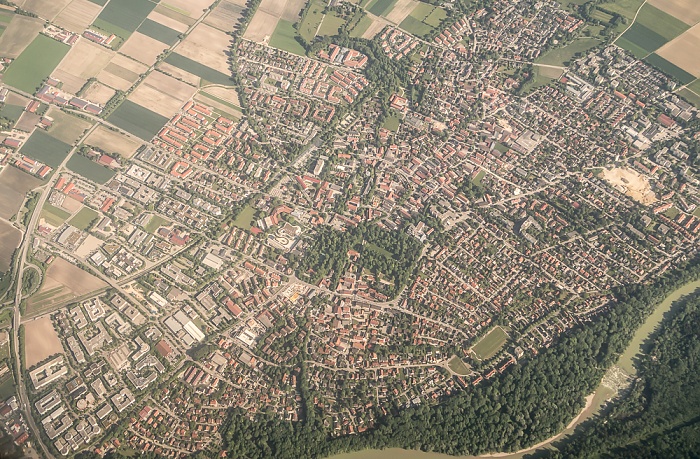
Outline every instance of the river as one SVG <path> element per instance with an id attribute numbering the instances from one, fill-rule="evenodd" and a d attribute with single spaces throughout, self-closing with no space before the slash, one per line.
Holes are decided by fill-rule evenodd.
<path id="1" fill-rule="evenodd" d="M 453 456 L 437 453 L 395 448 L 382 450 L 369 450 L 340 454 L 329 457 L 329 459 L 456 459 L 479 459 L 488 458 L 511 459 L 520 459 L 526 454 L 530 453 L 551 443 L 563 436 L 572 433 L 579 424 L 597 412 L 600 408 L 615 392 L 601 383 L 593 394 L 586 398 L 586 406 L 578 416 L 571 421 L 567 428 L 557 435 L 527 449 L 512 453 L 497 453 L 479 456 Z M 686 284 L 671 293 L 657 307 L 635 334 L 630 343 L 619 359 L 617 365 L 630 375 L 636 374 L 634 363 L 635 357 L 644 352 L 644 344 L 648 337 L 654 332 L 666 313 L 670 310 L 674 302 L 700 288 L 700 279 Z"/>

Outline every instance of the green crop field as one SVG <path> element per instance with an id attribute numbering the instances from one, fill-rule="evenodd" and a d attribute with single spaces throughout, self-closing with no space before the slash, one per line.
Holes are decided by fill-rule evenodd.
<path id="1" fill-rule="evenodd" d="M 69 222 L 69 224 L 81 230 L 86 230 L 94 220 L 96 220 L 99 216 L 97 212 L 87 207 L 83 207 Z"/>
<path id="2" fill-rule="evenodd" d="M 700 79 L 697 79 L 689 84 L 688 85 L 688 89 L 689 89 L 699 95 L 700 95 Z"/>
<path id="3" fill-rule="evenodd" d="M 10 65 L 6 71 L 3 78 L 3 83 L 29 93 L 34 93 L 42 83 L 53 71 L 70 49 L 68 45 L 61 43 L 47 36 L 39 34 L 32 42 Z"/>
<path id="4" fill-rule="evenodd" d="M 155 8 L 156 4 L 147 0 L 120 0 L 118 1 L 110 1 L 98 16 L 95 22 L 95 26 L 101 29 L 115 34 L 126 40 L 141 24 L 151 11 Z"/>
<path id="5" fill-rule="evenodd" d="M 441 8 L 437 7 L 422 21 L 427 24 L 434 27 L 438 27 L 443 20 L 447 17 L 447 13 Z"/>
<path id="6" fill-rule="evenodd" d="M 107 4 L 108 0 L 88 0 L 91 2 L 97 4 L 101 6 L 105 6 Z"/>
<path id="7" fill-rule="evenodd" d="M 591 18 L 600 21 L 601 23 L 608 24 L 613 18 L 613 16 L 608 13 L 596 8 L 591 14 Z"/>
<path id="8" fill-rule="evenodd" d="M 14 13 L 9 11 L 0 11 L 0 37 L 5 30 L 14 15 Z"/>
<path id="9" fill-rule="evenodd" d="M 657 54 L 653 53 L 645 59 L 648 63 L 678 80 L 683 84 L 687 84 L 695 80 L 694 76 L 672 63 Z"/>
<path id="10" fill-rule="evenodd" d="M 432 12 L 435 7 L 427 3 L 419 2 L 417 6 L 411 11 L 410 16 L 420 21 L 424 21 Z"/>
<path id="11" fill-rule="evenodd" d="M 368 17 L 364 15 L 358 22 L 348 34 L 352 37 L 361 37 L 369 27 L 372 23 L 372 20 Z"/>
<path id="12" fill-rule="evenodd" d="M 52 225 L 57 227 L 64 223 L 70 216 L 70 213 L 67 212 L 50 204 L 46 203 L 41 211 L 40 217 Z"/>
<path id="13" fill-rule="evenodd" d="M 179 38 L 180 32 L 179 32 L 149 19 L 146 19 L 137 30 L 139 32 L 163 43 L 169 45 L 175 44 Z"/>
<path id="14" fill-rule="evenodd" d="M 81 155 L 75 154 L 69 160 L 66 165 L 68 169 L 86 178 L 99 184 L 103 184 L 108 182 L 115 175 L 114 171 L 95 162 Z"/>
<path id="15" fill-rule="evenodd" d="M 373 14 L 380 16 L 384 15 L 389 13 L 395 4 L 396 0 L 372 0 L 367 6 L 367 10 Z"/>
<path id="16" fill-rule="evenodd" d="M 339 29 L 345 24 L 345 20 L 336 16 L 332 13 L 326 15 L 323 21 L 319 30 L 319 35 L 324 36 L 334 36 L 339 34 Z"/>
<path id="17" fill-rule="evenodd" d="M 325 3 L 314 0 L 299 25 L 299 34 L 306 40 L 310 42 L 313 41 L 319 26 L 322 22 Z"/>
<path id="18" fill-rule="evenodd" d="M 682 88 L 677 94 L 685 99 L 689 102 L 693 104 L 696 108 L 700 108 L 700 95 L 686 88 Z M 700 217 L 700 207 L 698 207 L 693 214 Z"/>
<path id="19" fill-rule="evenodd" d="M 18 121 L 24 111 L 24 107 L 15 105 L 5 104 L 0 111 L 0 117 L 6 118 L 10 120 L 14 123 Z"/>
<path id="20" fill-rule="evenodd" d="M 508 336 L 503 329 L 499 327 L 495 327 L 472 348 L 477 357 L 481 360 L 485 360 L 490 358 L 497 354 L 501 347 L 506 343 Z"/>
<path id="21" fill-rule="evenodd" d="M 197 76 L 210 83 L 232 86 L 232 82 L 230 76 L 206 66 L 186 57 L 176 53 L 171 53 L 165 60 L 165 62 Z"/>
<path id="22" fill-rule="evenodd" d="M 433 30 L 434 28 L 417 19 L 409 15 L 400 23 L 399 27 L 409 33 L 420 37 L 425 36 Z"/>
<path id="23" fill-rule="evenodd" d="M 296 40 L 297 33 L 293 26 L 292 22 L 280 19 L 269 41 L 270 46 L 287 51 L 291 53 L 303 56 L 306 52 L 302 45 Z"/>
<path id="24" fill-rule="evenodd" d="M 668 40 L 645 26 L 638 23 L 635 24 L 617 40 L 617 44 L 631 52 L 637 57 L 642 58 L 664 45 Z"/>
<path id="25" fill-rule="evenodd" d="M 663 37 L 669 41 L 675 38 L 688 29 L 690 27 L 681 21 L 651 5 L 645 4 L 640 10 L 635 22 L 644 26 Z"/>
<path id="26" fill-rule="evenodd" d="M 595 38 L 581 38 L 573 41 L 565 46 L 551 50 L 536 60 L 536 62 L 548 65 L 562 66 L 573 58 L 578 53 L 583 53 L 596 46 L 602 42 Z"/>
<path id="27" fill-rule="evenodd" d="M 54 168 L 61 164 L 71 150 L 71 146 L 61 141 L 56 139 L 43 131 L 39 130 L 35 130 L 20 150 L 21 153 L 40 161 Z"/>
<path id="28" fill-rule="evenodd" d="M 144 140 L 149 140 L 153 138 L 167 122 L 169 119 L 161 115 L 128 100 L 126 100 L 106 119 L 110 122 L 122 129 Z"/>

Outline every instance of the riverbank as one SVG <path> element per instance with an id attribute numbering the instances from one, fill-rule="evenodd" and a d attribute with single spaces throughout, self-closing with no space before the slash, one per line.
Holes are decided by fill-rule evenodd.
<path id="1" fill-rule="evenodd" d="M 614 395 L 615 391 L 601 383 L 593 394 L 587 397 L 586 405 L 580 414 L 570 422 L 566 429 L 556 435 L 533 446 L 514 453 L 495 453 L 478 456 L 452 456 L 438 453 L 394 448 L 382 450 L 367 450 L 331 456 L 329 459 L 440 459 L 453 459 L 457 457 L 461 459 L 497 458 L 502 459 L 520 459 L 525 455 L 547 446 L 564 436 L 573 433 L 577 426 L 598 412 L 603 405 Z M 647 339 L 653 334 L 663 319 L 666 313 L 670 311 L 677 300 L 700 289 L 700 279 L 686 284 L 670 293 L 655 309 L 636 332 L 629 344 L 618 360 L 617 365 L 626 373 L 630 375 L 636 375 L 634 364 L 636 356 L 644 352 Z"/>

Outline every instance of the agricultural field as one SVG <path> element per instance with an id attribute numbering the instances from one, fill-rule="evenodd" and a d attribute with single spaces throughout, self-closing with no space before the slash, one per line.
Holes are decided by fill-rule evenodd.
<path id="1" fill-rule="evenodd" d="M 161 5 L 166 8 L 170 9 L 186 16 L 197 18 L 201 17 L 205 10 L 214 3 L 214 0 L 166 0 L 161 2 Z"/>
<path id="2" fill-rule="evenodd" d="M 83 119 L 73 116 L 61 111 L 56 108 L 52 107 L 47 111 L 47 116 L 51 117 L 54 121 L 52 126 L 47 132 L 56 139 L 69 145 L 73 145 L 83 134 L 87 130 L 91 127 L 91 123 Z"/>
<path id="3" fill-rule="evenodd" d="M 196 23 L 196 19 L 194 19 L 171 8 L 164 6 L 164 4 L 158 4 L 149 17 L 153 18 L 152 16 L 154 13 L 171 19 L 188 27 Z M 175 27 L 171 27 L 173 28 L 178 29 Z"/>
<path id="4" fill-rule="evenodd" d="M 63 89 L 70 93 L 75 94 L 84 86 L 88 79 L 95 76 L 103 69 L 104 69 L 114 56 L 114 52 L 102 46 L 87 40 L 80 40 L 77 44 L 72 47 L 66 56 L 53 73 L 53 76 L 63 82 Z"/>
<path id="5" fill-rule="evenodd" d="M 446 12 L 441 8 L 426 3 L 418 2 L 417 5 L 414 1 L 415 6 L 411 12 L 401 21 L 399 27 L 414 35 L 423 36 L 433 31 L 446 17 Z M 398 3 L 395 9 L 399 7 Z"/>
<path id="6" fill-rule="evenodd" d="M 12 19 L 14 15 L 14 13 L 10 11 L 0 10 L 0 35 L 2 35 Z"/>
<path id="7" fill-rule="evenodd" d="M 101 6 L 88 0 L 73 0 L 67 7 L 60 12 L 53 22 L 57 25 L 76 33 L 81 33 L 92 24 L 101 10 Z"/>
<path id="8" fill-rule="evenodd" d="M 122 40 L 126 41 L 131 35 L 141 24 L 154 8 L 156 4 L 147 0 L 121 0 L 118 2 L 108 2 L 93 24 L 96 28 L 119 36 Z"/>
<path id="9" fill-rule="evenodd" d="M 236 119 L 240 119 L 243 116 L 241 108 L 227 101 L 212 95 L 206 92 L 199 92 L 194 96 L 194 100 L 212 108 L 216 110 L 225 116 Z"/>
<path id="10" fill-rule="evenodd" d="M 386 16 L 390 12 L 397 0 L 372 0 L 366 5 L 366 10 L 377 16 Z"/>
<path id="11" fill-rule="evenodd" d="M 186 101 L 190 100 L 196 91 L 196 88 L 162 73 L 157 71 L 150 73 L 146 78 L 129 97 L 128 100 L 167 118 L 170 118 L 177 113 Z"/>
<path id="12" fill-rule="evenodd" d="M 362 37 L 372 24 L 372 19 L 364 15 L 360 20 L 350 32 L 349 35 L 352 37 Z"/>
<path id="13" fill-rule="evenodd" d="M 688 29 L 688 25 L 668 14 L 651 5 L 644 5 L 639 12 L 635 22 L 630 29 L 621 36 L 617 43 L 624 48 L 627 49 L 638 57 L 643 57 L 653 52 Z M 646 53 L 640 55 L 642 49 Z"/>
<path id="14" fill-rule="evenodd" d="M 69 4 L 71 0 L 26 0 L 18 2 L 22 9 L 38 15 L 40 17 L 51 21 Z"/>
<path id="15" fill-rule="evenodd" d="M 120 53 L 130 57 L 148 66 L 152 65 L 156 62 L 157 58 L 168 46 L 161 41 L 138 32 L 134 32 L 131 36 L 120 48 Z"/>
<path id="16" fill-rule="evenodd" d="M 167 122 L 167 118 L 126 99 L 107 119 L 111 123 L 120 128 L 144 140 L 151 140 Z"/>
<path id="17" fill-rule="evenodd" d="M 297 33 L 292 22 L 282 19 L 280 19 L 274 32 L 270 38 L 269 45 L 276 48 L 284 50 L 297 55 L 305 55 L 306 51 L 302 45 L 297 40 Z"/>
<path id="18" fill-rule="evenodd" d="M 27 193 L 31 190 L 41 185 L 42 181 L 12 166 L 6 166 L 0 173 L 0 196 L 3 196 L 0 200 L 0 218 L 8 220 L 15 215 L 20 209 Z"/>
<path id="19" fill-rule="evenodd" d="M 84 143 L 91 146 L 98 148 L 108 153 L 116 153 L 125 158 L 130 158 L 142 144 L 142 142 L 134 138 L 124 135 L 119 132 L 113 131 L 104 126 L 99 126 L 85 139 Z"/>
<path id="20" fill-rule="evenodd" d="M 15 129 L 28 133 L 32 131 L 32 130 L 40 120 L 41 117 L 38 115 L 24 111 L 21 115 L 19 119 L 15 125 Z"/>
<path id="21" fill-rule="evenodd" d="M 677 94 L 685 99 L 689 102 L 693 104 L 696 108 L 700 108 L 700 96 L 699 94 L 690 90 L 686 88 L 684 88 L 677 92 Z M 697 208 L 693 215 L 700 216 L 700 208 Z"/>
<path id="22" fill-rule="evenodd" d="M 682 21 L 691 26 L 694 25 L 700 21 L 700 9 L 698 6 L 697 0 L 647 0 L 649 4 Z"/>
<path id="23" fill-rule="evenodd" d="M 229 74 L 230 70 L 228 62 L 228 54 L 231 43 L 231 38 L 228 34 L 201 22 L 196 28 L 192 30 L 185 40 L 176 47 L 174 51 L 181 55 L 197 62 L 204 66 L 227 75 Z"/>
<path id="24" fill-rule="evenodd" d="M 95 103 L 99 104 L 104 105 L 115 95 L 116 91 L 113 89 L 95 80 L 83 93 L 83 97 L 88 100 Z"/>
<path id="25" fill-rule="evenodd" d="M 0 37 L 0 56 L 16 59 L 38 36 L 40 31 L 43 30 L 44 23 L 39 19 L 21 15 L 14 15 Z"/>
<path id="26" fill-rule="evenodd" d="M 141 74 L 145 73 L 149 67 L 120 54 L 116 54 L 110 62 L 97 76 L 98 80 L 104 84 L 118 90 L 126 91 L 137 81 Z"/>
<path id="27" fill-rule="evenodd" d="M 663 54 L 669 58 L 669 59 L 663 58 L 661 54 L 653 53 L 644 60 L 655 67 L 672 76 L 683 84 L 687 84 L 693 81 L 700 73 L 700 63 L 695 59 L 688 59 L 688 50 L 692 45 L 685 48 L 679 46 L 675 47 L 675 52 L 670 51 Z M 673 59 L 679 64 L 684 66 L 685 69 L 680 67 L 669 60 Z M 685 68 L 692 71 L 695 73 L 688 73 Z M 700 51 L 700 46 L 698 50 Z"/>
<path id="28" fill-rule="evenodd" d="M 38 160 L 54 168 L 61 164 L 71 150 L 71 146 L 40 130 L 36 130 L 22 147 L 20 151 L 21 153 Z"/>
<path id="29" fill-rule="evenodd" d="M 75 154 L 69 160 L 66 165 L 68 169 L 90 180 L 99 184 L 105 184 L 115 175 L 115 171 L 114 171 L 91 160 L 81 155 Z"/>
<path id="30" fill-rule="evenodd" d="M 268 42 L 270 38 L 274 33 L 280 18 L 274 14 L 265 11 L 258 8 L 253 18 L 247 27 L 243 38 L 259 43 Z"/>
<path id="31" fill-rule="evenodd" d="M 399 24 L 404 20 L 419 6 L 419 2 L 415 0 L 397 0 L 395 4 L 389 13 L 384 16 L 389 20 L 394 23 Z"/>
<path id="32" fill-rule="evenodd" d="M 177 19 L 170 16 L 164 14 L 159 11 L 159 7 L 157 7 L 148 15 L 147 20 L 152 21 L 168 28 L 176 31 L 180 33 L 183 33 L 187 31 L 191 23 L 188 19 L 184 19 L 184 22 L 182 22 Z"/>
<path id="33" fill-rule="evenodd" d="M 87 207 L 83 207 L 69 222 L 69 224 L 81 230 L 86 230 L 90 225 L 94 221 L 99 218 L 99 214 L 95 211 Z"/>
<path id="34" fill-rule="evenodd" d="M 46 203 L 41 211 L 40 218 L 46 223 L 54 227 L 59 227 L 70 217 L 70 213 L 64 210 L 54 206 L 48 203 Z"/>
<path id="35" fill-rule="evenodd" d="M 554 49 L 539 57 L 536 62 L 539 63 L 549 65 L 562 66 L 571 60 L 579 53 L 584 53 L 601 43 L 600 39 L 592 38 L 580 38 L 575 40 L 563 47 Z"/>
<path id="36" fill-rule="evenodd" d="M 105 282 L 61 258 L 56 258 L 46 271 L 44 283 L 38 293 L 29 298 L 26 312 L 27 316 L 34 316 L 49 312 L 58 306 L 78 297 L 84 296 L 90 293 L 107 286 Z"/>
<path id="37" fill-rule="evenodd" d="M 140 33 L 167 45 L 170 46 L 174 45 L 178 40 L 181 33 L 178 31 L 147 18 L 136 31 Z"/>
<path id="38" fill-rule="evenodd" d="M 502 328 L 497 326 L 479 341 L 472 349 L 474 353 L 479 360 L 486 360 L 497 354 L 506 342 L 508 338 L 508 336 Z"/>
<path id="39" fill-rule="evenodd" d="M 60 340 L 49 317 L 43 317 L 29 321 L 24 324 L 25 342 L 25 361 L 28 369 L 47 358 L 55 354 L 63 354 L 63 348 Z"/>
<path id="40" fill-rule="evenodd" d="M 298 21 L 300 12 L 308 0 L 262 0 L 256 12 L 246 30 L 244 38 L 257 42 L 261 42 L 272 39 L 273 34 L 278 30 L 285 35 L 289 34 L 289 26 L 283 26 L 279 29 L 280 19 L 292 24 Z"/>
<path id="41" fill-rule="evenodd" d="M 693 27 L 674 40 L 670 42 L 656 53 L 671 64 L 696 77 L 700 77 L 700 61 L 697 56 L 700 56 L 700 24 Z M 693 80 L 686 81 L 688 77 L 677 71 L 673 72 L 669 70 L 670 73 L 684 83 L 688 83 Z M 658 66 L 655 62 L 650 62 L 654 65 Z"/>
<path id="42" fill-rule="evenodd" d="M 21 55 L 10 64 L 3 77 L 3 83 L 29 93 L 34 93 L 45 79 L 51 74 L 59 63 L 71 48 L 67 45 L 59 42 L 43 35 L 38 35 L 27 48 L 23 51 Z M 8 36 L 4 33 L 0 40 Z"/>
<path id="43" fill-rule="evenodd" d="M 6 273 L 10 268 L 13 254 L 15 250 L 19 245 L 22 235 L 22 233 L 6 221 L 0 220 L 0 273 Z"/>
<path id="44" fill-rule="evenodd" d="M 223 31 L 229 31 L 233 30 L 241 18 L 244 7 L 228 0 L 222 0 L 205 19 L 204 22 L 209 25 Z"/>
<path id="45" fill-rule="evenodd" d="M 18 105 L 14 105 L 7 103 L 0 109 L 0 117 L 2 117 L 11 120 L 14 124 L 18 121 L 24 112 L 25 106 Z"/>
<path id="46" fill-rule="evenodd" d="M 232 83 L 229 73 L 226 73 L 215 70 L 189 58 L 176 53 L 172 53 L 165 59 L 165 63 L 198 77 L 207 82 L 216 84 L 231 85 Z"/>

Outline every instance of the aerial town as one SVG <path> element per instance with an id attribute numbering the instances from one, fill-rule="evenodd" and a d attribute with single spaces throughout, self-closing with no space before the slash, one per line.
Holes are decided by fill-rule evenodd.
<path id="1" fill-rule="evenodd" d="M 474 388 L 536 356 L 573 327 L 584 325 L 614 306 L 614 287 L 650 281 L 697 254 L 700 244 L 700 66 L 682 59 L 674 48 L 700 20 L 662 12 L 685 27 L 652 50 L 628 32 L 665 3 L 656 1 L 613 15 L 602 5 L 587 17 L 568 2 L 495 0 L 422 3 L 418 1 L 188 0 L 28 0 L 0 6 L 0 218 L 0 426 L 9 443 L 32 457 L 72 457 L 79 452 L 133 451 L 180 459 L 204 450 L 207 457 L 226 456 L 221 433 L 232 408 L 251 419 L 270 414 L 284 421 L 301 422 L 308 402 L 320 415 L 330 438 L 364 433 L 389 412 L 433 403 Z M 687 55 L 700 56 L 698 41 Z"/>

